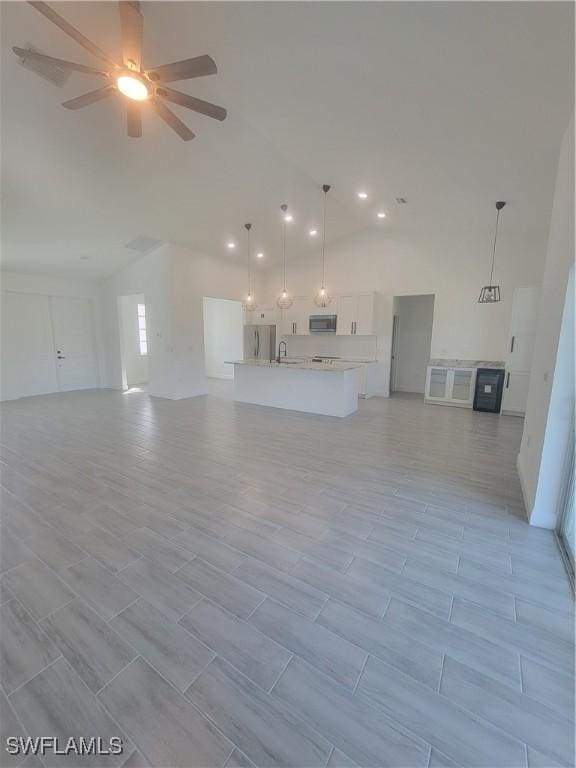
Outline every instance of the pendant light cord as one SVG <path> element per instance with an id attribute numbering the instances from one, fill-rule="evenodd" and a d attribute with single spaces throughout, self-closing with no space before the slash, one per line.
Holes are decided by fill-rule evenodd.
<path id="1" fill-rule="evenodd" d="M 283 289 L 286 293 L 286 222 L 284 219 L 283 224 L 283 252 L 284 274 L 284 285 Z"/>
<path id="2" fill-rule="evenodd" d="M 493 254 L 492 261 L 490 278 L 489 285 L 492 286 L 495 258 L 496 247 L 498 230 L 499 217 L 501 208 L 498 208 L 497 211 L 493 248 Z"/>
<path id="3" fill-rule="evenodd" d="M 248 268 L 248 283 L 249 281 L 248 290 L 248 295 L 251 295 L 251 286 L 252 282 L 251 273 L 251 269 L 250 246 L 250 229 L 248 229 L 247 246 Z"/>
<path id="4" fill-rule="evenodd" d="M 325 255 L 326 233 L 326 213 L 327 193 L 328 189 L 324 189 L 324 196 L 323 219 L 323 232 L 322 255 L 322 288 L 325 288 Z"/>

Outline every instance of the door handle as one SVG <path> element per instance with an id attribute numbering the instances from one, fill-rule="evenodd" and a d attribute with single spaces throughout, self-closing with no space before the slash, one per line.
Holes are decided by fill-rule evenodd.
<path id="1" fill-rule="evenodd" d="M 64 356 L 58 356 L 57 358 L 58 360 L 67 359 Z"/>
<path id="2" fill-rule="evenodd" d="M 508 372 L 507 375 L 506 384 L 506 388 L 509 388 L 510 378 L 510 372 Z"/>
<path id="3" fill-rule="evenodd" d="M 511 339 L 510 353 L 512 353 L 514 350 L 515 338 L 514 334 Z"/>
<path id="4" fill-rule="evenodd" d="M 259 331 L 256 331 L 256 357 L 259 357 L 260 344 Z"/>

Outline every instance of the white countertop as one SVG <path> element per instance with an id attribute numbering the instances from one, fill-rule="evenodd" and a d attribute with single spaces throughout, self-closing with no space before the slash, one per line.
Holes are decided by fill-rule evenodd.
<path id="1" fill-rule="evenodd" d="M 257 367 L 286 369 L 287 370 L 300 369 L 317 371 L 340 372 L 361 368 L 365 363 L 344 362 L 339 360 L 320 362 L 313 362 L 309 360 L 287 358 L 287 363 L 282 357 L 282 362 L 255 359 L 228 361 L 230 364 Z"/>
<path id="2" fill-rule="evenodd" d="M 492 368 L 497 369 L 505 367 L 505 363 L 501 361 L 463 360 L 465 359 L 431 359 L 428 364 L 430 366 L 452 368 Z"/>

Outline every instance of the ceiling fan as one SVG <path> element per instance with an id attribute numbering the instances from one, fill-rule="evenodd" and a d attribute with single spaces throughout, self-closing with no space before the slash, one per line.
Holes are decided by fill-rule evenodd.
<path id="1" fill-rule="evenodd" d="M 159 117 L 185 141 L 193 139 L 195 135 L 165 103 L 171 102 L 220 121 L 226 119 L 227 111 L 221 107 L 165 86 L 164 83 L 211 75 L 217 72 L 216 64 L 210 56 L 204 55 L 147 69 L 142 67 L 143 16 L 136 0 L 122 0 L 118 3 L 120 13 L 122 48 L 122 63 L 118 62 L 69 23 L 46 3 L 29 0 L 29 4 L 36 9 L 89 52 L 106 64 L 103 68 L 87 66 L 52 57 L 16 46 L 12 49 L 19 58 L 105 78 L 107 82 L 104 86 L 64 102 L 62 106 L 73 110 L 83 108 L 118 92 L 126 98 L 128 136 L 134 138 L 142 137 L 142 107 L 147 101 Z"/>

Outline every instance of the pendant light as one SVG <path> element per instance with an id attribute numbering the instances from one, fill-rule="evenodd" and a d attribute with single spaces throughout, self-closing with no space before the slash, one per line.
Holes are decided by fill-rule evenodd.
<path id="1" fill-rule="evenodd" d="M 321 288 L 315 296 L 314 299 L 316 306 L 323 308 L 327 307 L 332 301 L 326 290 L 325 283 L 325 257 L 326 235 L 326 212 L 327 194 L 330 189 L 330 185 L 324 184 L 322 188 L 324 194 L 323 211 L 323 230 L 322 253 L 322 281 Z"/>
<path id="2" fill-rule="evenodd" d="M 256 305 L 252 291 L 251 257 L 250 242 L 250 232 L 252 227 L 251 223 L 246 223 L 244 226 L 247 232 L 247 253 L 248 275 L 248 291 L 243 306 L 245 310 L 250 311 L 255 310 Z"/>
<path id="3" fill-rule="evenodd" d="M 489 284 L 482 288 L 479 296 L 478 303 L 496 303 L 501 301 L 500 285 L 493 285 L 493 279 L 494 265 L 496 249 L 499 218 L 500 212 L 506 204 L 504 201 L 498 201 L 495 205 L 497 211 L 493 249 L 491 271 Z"/>
<path id="4" fill-rule="evenodd" d="M 282 212 L 283 238 L 283 267 L 284 271 L 283 288 L 281 295 L 277 298 L 277 306 L 282 309 L 288 309 L 292 306 L 293 301 L 288 294 L 286 286 L 286 225 L 288 220 L 288 216 L 286 212 L 288 207 L 285 203 L 280 206 Z"/>

